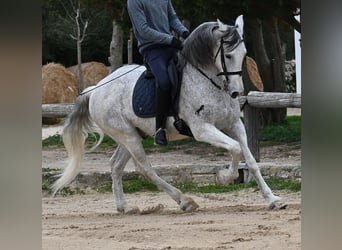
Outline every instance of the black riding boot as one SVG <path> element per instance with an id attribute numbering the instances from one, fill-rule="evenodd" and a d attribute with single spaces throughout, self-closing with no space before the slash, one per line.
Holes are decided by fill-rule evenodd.
<path id="1" fill-rule="evenodd" d="M 168 109 L 169 111 L 170 99 L 170 93 L 162 90 L 158 87 L 156 89 L 156 131 L 154 140 L 155 144 L 162 145 L 167 145 L 167 141 L 165 128 L 166 124 Z"/>

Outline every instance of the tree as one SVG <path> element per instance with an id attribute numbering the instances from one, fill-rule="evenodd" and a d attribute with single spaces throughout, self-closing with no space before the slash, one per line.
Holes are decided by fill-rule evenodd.
<path id="1" fill-rule="evenodd" d="M 77 47 L 75 41 L 71 39 L 70 34 L 74 34 L 75 21 L 66 16 L 66 11 L 60 1 L 43 0 L 42 7 L 42 46 L 43 54 L 42 63 L 45 64 L 49 62 L 57 62 L 62 64 L 67 67 L 77 64 Z M 110 43 L 111 33 L 111 25 L 112 17 L 104 4 L 96 3 L 99 1 L 89 1 L 81 0 L 81 13 L 88 21 L 87 35 L 82 42 L 82 62 L 95 61 L 108 64 L 108 48 Z M 62 2 L 71 14 L 72 12 L 72 8 L 69 0 L 63 0 Z"/>
<path id="2" fill-rule="evenodd" d="M 264 85 L 264 90 L 270 92 L 286 92 L 285 77 L 285 66 L 286 48 L 285 44 L 281 39 L 281 27 L 283 31 L 287 28 L 293 34 L 292 30 L 289 29 L 290 26 L 300 31 L 300 24 L 294 17 L 299 13 L 300 7 L 300 1 L 294 0 L 287 1 L 273 0 L 274 1 L 264 0 L 262 1 L 245 1 L 249 5 L 245 6 L 246 12 L 247 26 L 249 30 L 247 39 L 252 40 L 252 47 L 255 59 L 258 65 L 259 69 Z M 271 123 L 282 123 L 286 117 L 286 108 L 281 109 L 263 109 L 261 115 L 262 119 L 261 121 L 263 126 Z M 270 49 L 266 51 L 266 40 Z"/>
<path id="3" fill-rule="evenodd" d="M 76 41 L 77 47 L 77 54 L 78 72 L 79 88 L 79 92 L 82 92 L 84 88 L 83 80 L 82 65 L 82 43 L 84 40 L 86 36 L 86 32 L 88 27 L 89 22 L 88 18 L 87 20 L 83 20 L 80 0 L 78 0 L 78 3 L 74 3 L 70 1 L 71 10 L 68 10 L 66 6 L 64 5 L 62 1 L 61 2 L 69 19 L 71 19 L 68 21 L 74 21 L 75 25 L 74 32 L 71 34 L 69 34 L 72 39 Z"/>
<path id="4" fill-rule="evenodd" d="M 243 14 L 245 21 L 245 39 L 248 55 L 256 60 L 266 91 L 285 91 L 284 84 L 284 66 L 285 54 L 291 54 L 293 29 L 300 31 L 300 23 L 294 18 L 300 11 L 300 0 L 290 0 L 286 1 L 280 0 L 243 0 L 239 1 L 233 0 L 214 0 L 210 1 L 202 0 L 171 0 L 181 20 L 186 19 L 190 24 L 189 28 L 192 30 L 204 21 L 214 21 L 218 18 L 228 24 L 233 24 L 235 19 L 238 15 Z M 100 23 L 89 22 L 88 35 L 83 42 L 82 47 L 87 48 L 82 51 L 83 60 L 95 60 L 108 64 L 108 48 L 124 57 L 127 52 L 124 41 L 129 38 L 131 25 L 127 11 L 127 0 L 79 0 L 87 17 L 94 18 L 94 10 L 102 10 L 101 15 L 96 16 Z M 66 65 L 73 65 L 75 54 L 73 44 L 61 35 L 66 31 L 70 32 L 70 26 L 58 16 L 65 11 L 56 1 L 43 0 L 43 62 L 51 60 L 62 62 Z M 284 115 L 271 115 L 270 112 L 282 113 L 280 110 L 264 111 L 264 123 L 272 121 L 281 121 Z M 111 38 L 114 28 L 114 22 L 122 32 L 122 38 L 115 36 L 118 46 L 110 46 Z M 135 62 L 141 63 L 141 57 L 137 51 L 137 46 L 133 46 Z M 111 54 L 111 58 L 120 58 Z M 120 59 L 120 66 L 125 60 Z M 285 41 L 289 41 L 285 47 Z M 96 33 L 96 37 L 91 35 Z"/>
<path id="5" fill-rule="evenodd" d="M 120 0 L 107 0 L 107 4 L 112 14 L 112 39 L 110 43 L 110 49 L 109 47 L 110 56 L 107 58 L 111 66 L 109 71 L 113 71 L 123 65 L 123 52 L 124 44 L 123 46 L 124 36 L 124 28 L 123 30 L 124 22 L 124 17 L 127 16 L 126 1 Z"/>

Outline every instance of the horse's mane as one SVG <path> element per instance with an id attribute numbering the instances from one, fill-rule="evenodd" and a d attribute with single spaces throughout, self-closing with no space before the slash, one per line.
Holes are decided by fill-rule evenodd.
<path id="1" fill-rule="evenodd" d="M 205 68 L 214 63 L 215 52 L 213 51 L 217 44 L 219 37 L 215 37 L 213 30 L 219 27 L 218 22 L 207 22 L 198 26 L 184 42 L 182 51 L 180 52 L 179 61 L 178 60 L 180 69 L 182 69 L 186 66 L 187 62 L 196 67 Z M 223 47 L 229 51 L 234 49 L 241 40 L 241 38 L 237 31 L 235 26 L 226 26 L 228 27 L 227 31 L 223 35 L 225 43 Z"/>

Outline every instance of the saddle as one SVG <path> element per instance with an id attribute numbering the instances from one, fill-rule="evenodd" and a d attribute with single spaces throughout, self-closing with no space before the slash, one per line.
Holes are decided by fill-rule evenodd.
<path id="1" fill-rule="evenodd" d="M 133 104 L 133 110 L 135 114 L 139 117 L 144 118 L 150 118 L 155 117 L 156 111 L 155 113 L 156 87 L 155 78 L 150 70 L 147 70 L 141 74 L 134 87 L 132 100 Z M 193 137 L 192 133 L 190 129 L 184 120 L 180 119 L 178 115 L 179 107 L 179 100 L 181 85 L 182 76 L 182 72 L 177 69 L 176 62 L 176 58 L 170 60 L 168 67 L 168 72 L 170 80 L 172 84 L 171 91 L 171 103 L 170 108 L 168 112 L 168 116 L 173 116 L 175 120 L 174 124 L 175 128 L 180 132 L 178 133 L 188 136 Z"/>

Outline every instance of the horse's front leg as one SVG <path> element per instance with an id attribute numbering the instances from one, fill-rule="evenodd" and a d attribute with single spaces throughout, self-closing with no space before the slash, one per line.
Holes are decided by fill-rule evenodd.
<path id="1" fill-rule="evenodd" d="M 238 171 L 238 167 L 240 159 L 241 153 L 241 148 L 239 142 L 231 138 L 222 132 L 213 125 L 208 123 L 204 123 L 203 125 L 192 128 L 191 129 L 193 133 L 196 140 L 206 142 L 212 145 L 223 148 L 230 152 L 232 158 L 232 162 L 228 169 L 224 169 L 218 172 L 216 176 L 216 184 L 221 185 L 227 185 L 233 182 L 239 176 Z"/>
<path id="2" fill-rule="evenodd" d="M 247 165 L 248 169 L 255 179 L 258 185 L 263 196 L 268 203 L 270 208 L 285 208 L 287 205 L 281 201 L 281 198 L 273 194 L 273 193 L 267 184 L 262 176 L 259 168 L 257 164 L 255 159 L 249 149 L 247 142 L 247 137 L 246 133 L 245 128 L 240 118 L 232 127 L 230 130 L 230 135 L 240 143 L 241 149 Z"/>

